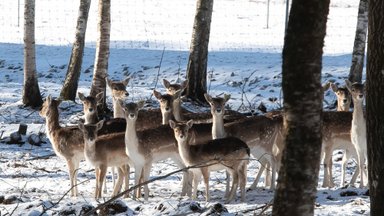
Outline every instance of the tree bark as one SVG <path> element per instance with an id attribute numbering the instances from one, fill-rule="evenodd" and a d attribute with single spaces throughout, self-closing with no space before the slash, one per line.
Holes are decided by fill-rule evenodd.
<path id="1" fill-rule="evenodd" d="M 99 92 L 104 92 L 104 100 L 102 104 L 98 109 L 98 113 L 101 114 L 105 111 L 106 107 L 105 103 L 106 79 L 108 72 L 108 64 L 110 49 L 109 51 L 110 39 L 111 18 L 110 14 L 111 0 L 99 0 L 98 31 L 99 36 L 97 41 L 96 48 L 95 65 L 93 73 L 93 78 L 91 88 L 90 95 L 95 97 Z"/>
<path id="2" fill-rule="evenodd" d="M 61 98 L 65 100 L 70 100 L 74 101 L 76 97 L 76 93 L 77 91 L 79 78 L 80 76 L 84 50 L 85 38 L 86 31 L 89 11 L 91 2 L 91 0 L 81 0 L 80 3 L 77 22 L 75 37 L 75 41 L 73 45 L 72 51 L 64 84 L 60 94 Z"/>
<path id="3" fill-rule="evenodd" d="M 283 51 L 283 58 L 282 87 L 284 94 L 284 106 L 285 110 L 284 125 L 285 142 L 286 146 L 283 152 L 282 167 L 280 168 L 277 187 L 274 198 L 273 215 L 313 215 L 317 188 L 322 138 L 321 132 L 322 126 L 321 119 L 323 95 L 321 81 L 322 57 L 327 17 L 329 9 L 329 0 L 293 0 L 290 13 Z"/>
<path id="4" fill-rule="evenodd" d="M 194 22 L 191 44 L 190 49 L 189 59 L 187 69 L 187 77 L 188 81 L 187 92 L 187 96 L 193 100 L 201 102 L 205 102 L 204 93 L 206 93 L 207 89 L 206 79 L 207 75 L 208 49 L 209 40 L 210 34 L 210 29 L 213 7 L 213 0 L 197 0 L 196 12 Z"/>
<path id="5" fill-rule="evenodd" d="M 349 77 L 348 79 L 352 82 L 361 82 L 362 80 L 362 74 L 364 65 L 365 55 L 366 40 L 368 28 L 368 0 L 360 0 L 359 8 L 358 13 L 358 17 L 354 44 L 352 56 L 352 64 L 350 70 Z"/>
<path id="6" fill-rule="evenodd" d="M 36 65 L 35 42 L 35 0 L 25 0 L 24 11 L 24 83 L 22 101 L 25 106 L 29 106 L 35 108 L 40 107 L 43 103 L 39 88 L 38 82 L 36 74 Z"/>
<path id="7" fill-rule="evenodd" d="M 383 14 L 384 8 L 384 1 L 378 0 L 370 0 L 369 5 L 369 24 L 367 60 L 366 103 L 367 129 L 368 166 L 370 191 L 369 189 L 371 204 L 371 210 L 370 214 L 373 216 L 384 215 L 384 210 L 383 206 L 384 200 L 384 125 L 384 116 L 382 113 L 384 109 L 384 85 L 383 87 L 384 79 L 384 45 L 383 41 L 384 23 L 384 18 Z"/>

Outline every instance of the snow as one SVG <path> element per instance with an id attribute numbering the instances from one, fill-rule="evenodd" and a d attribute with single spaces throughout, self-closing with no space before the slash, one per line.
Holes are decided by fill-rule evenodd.
<path id="1" fill-rule="evenodd" d="M 35 110 L 23 107 L 21 100 L 23 81 L 23 61 L 22 28 L 16 22 L 17 4 L 12 0 L 0 1 L 0 23 L 5 33 L 0 36 L 0 198 L 22 200 L 11 204 L 0 204 L 0 215 L 40 215 L 44 210 L 46 215 L 61 213 L 78 215 L 85 209 L 106 201 L 112 192 L 111 177 L 108 178 L 108 192 L 105 199 L 94 200 L 95 177 L 91 166 L 85 162 L 81 163 L 78 177 L 80 196 L 74 199 L 66 195 L 70 187 L 66 163 L 55 155 L 48 139 L 44 137 L 42 146 L 5 144 L 11 133 L 17 131 L 20 123 L 28 124 L 27 134 L 22 136 L 25 143 L 29 136 L 45 132 L 44 121 Z M 247 113 L 255 111 L 261 102 L 270 110 L 281 107 L 281 51 L 283 43 L 285 1 L 271 1 L 269 27 L 266 28 L 266 1 L 254 0 L 250 1 L 242 0 L 236 1 L 224 0 L 215 2 L 212 25 L 208 70 L 208 86 L 210 95 L 232 94 L 228 104 L 231 109 Z M 195 0 L 173 1 L 121 1 L 112 2 L 112 23 L 111 50 L 109 62 L 109 77 L 117 81 L 130 75 L 131 79 L 127 89 L 130 94 L 129 100 L 136 101 L 151 98 L 152 89 L 165 92 L 160 80 L 164 78 L 172 82 L 182 81 L 185 76 L 195 5 Z M 42 94 L 58 97 L 65 75 L 70 55 L 78 6 L 78 1 L 72 0 L 73 4 L 42 0 L 37 2 L 36 37 L 36 55 L 39 86 Z M 216 203 L 224 203 L 225 175 L 223 171 L 211 173 L 211 202 L 206 203 L 202 193 L 195 202 L 186 197 L 179 197 L 181 173 L 154 182 L 149 185 L 151 197 L 148 202 L 142 200 L 122 199 L 117 203 L 128 208 L 121 215 L 179 215 L 183 214 L 206 215 L 221 206 Z M 343 84 L 349 72 L 356 20 L 358 1 L 336 0 L 331 2 L 324 51 L 322 81 L 331 80 Z M 315 215 L 369 215 L 369 196 L 365 195 L 366 189 L 348 188 L 322 188 L 323 169 L 321 165 L 315 211 Z M 237 200 L 224 206 L 228 215 L 248 215 L 259 214 L 267 206 L 265 213 L 270 214 L 271 210 L 270 204 L 274 194 L 260 182 L 257 190 L 246 192 L 246 204 Z M 95 52 L 94 45 L 96 39 L 97 5 L 93 1 L 90 13 L 87 34 L 87 43 L 78 90 L 86 95 L 90 92 Z M 83 115 L 81 103 L 78 98 L 75 102 L 64 101 L 60 106 L 60 118 L 62 125 L 75 125 Z M 169 159 L 154 165 L 151 171 L 152 179 L 178 169 Z M 333 173 L 336 186 L 340 181 L 340 151 L 335 151 Z M 249 163 L 247 187 L 251 186 L 260 165 L 254 160 Z M 337 99 L 329 90 L 325 95 L 325 109 Z M 356 163 L 351 160 L 347 169 L 347 181 L 351 179 Z M 184 103 L 187 109 L 208 111 L 208 107 L 198 108 L 189 103 Z M 108 105 L 112 106 L 111 94 L 107 91 Z M 345 191 L 357 193 L 350 196 L 341 196 Z M 152 96 L 153 106 L 159 106 Z M 201 182 L 199 188 L 202 192 L 205 188 Z M 164 56 L 159 69 L 163 47 Z M 131 171 L 131 183 L 134 176 Z"/>

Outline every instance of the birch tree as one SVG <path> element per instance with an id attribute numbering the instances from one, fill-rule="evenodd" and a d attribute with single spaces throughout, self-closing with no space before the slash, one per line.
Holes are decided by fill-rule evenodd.
<path id="1" fill-rule="evenodd" d="M 91 0 L 81 0 L 80 3 L 78 15 L 77 22 L 75 37 L 75 41 L 73 45 L 70 60 L 68 67 L 65 81 L 62 89 L 60 95 L 62 99 L 67 100 L 75 100 L 77 91 L 79 78 L 80 76 L 83 58 L 86 31 L 89 12 Z"/>
<path id="2" fill-rule="evenodd" d="M 329 0 L 293 0 L 289 17 L 288 26 L 285 38 L 283 52 L 282 81 L 282 87 L 284 95 L 284 104 L 285 114 L 284 119 L 285 149 L 283 150 L 282 165 L 279 172 L 277 187 L 275 192 L 273 210 L 272 214 L 280 216 L 289 215 L 313 215 L 318 182 L 318 178 L 322 137 L 321 132 L 322 126 L 321 122 L 322 104 L 322 92 L 321 79 L 322 57 L 327 17 L 329 9 Z"/>
<path id="3" fill-rule="evenodd" d="M 365 55 L 366 40 L 368 28 L 368 0 L 360 0 L 358 12 L 358 16 L 354 44 L 352 56 L 352 64 L 350 70 L 349 77 L 348 79 L 352 82 L 361 82 L 362 80 L 362 74 L 364 65 Z"/>
<path id="4" fill-rule="evenodd" d="M 369 189 L 371 210 L 370 215 L 375 216 L 384 215 L 384 210 L 383 206 L 384 200 L 384 125 L 384 116 L 382 113 L 384 109 L 384 60 L 384 45 L 383 41 L 384 23 L 384 18 L 383 14 L 384 8 L 384 1 L 380 0 L 370 0 L 369 5 L 369 24 L 367 60 L 366 100 L 367 132 L 368 163 L 369 179 Z"/>
<path id="5" fill-rule="evenodd" d="M 35 0 L 25 0 L 24 9 L 24 84 L 22 96 L 22 101 L 25 106 L 29 106 L 35 108 L 40 107 L 43 103 L 39 88 L 36 71 L 36 63 L 35 40 Z"/>
<path id="6" fill-rule="evenodd" d="M 105 95 L 106 81 L 105 79 L 108 73 L 108 64 L 110 49 L 109 50 L 110 40 L 111 19 L 110 10 L 111 4 L 111 0 L 99 0 L 98 13 L 98 37 L 96 47 L 96 53 L 94 66 L 93 77 L 91 88 L 90 95 L 95 96 L 100 92 L 104 92 L 104 97 Z M 105 109 L 105 97 L 104 98 L 103 106 L 101 109 L 103 112 Z"/>
<path id="7" fill-rule="evenodd" d="M 210 34 L 210 29 L 213 7 L 213 0 L 197 0 L 196 11 L 193 28 L 188 65 L 187 68 L 187 77 L 188 81 L 187 92 L 187 96 L 192 99 L 201 102 L 205 102 L 204 93 L 206 93 L 207 89 L 206 79 L 207 75 L 208 49 L 209 40 Z"/>

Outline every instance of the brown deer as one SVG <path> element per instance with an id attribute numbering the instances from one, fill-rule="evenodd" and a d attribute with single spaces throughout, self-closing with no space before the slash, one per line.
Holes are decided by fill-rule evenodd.
<path id="1" fill-rule="evenodd" d="M 274 189 L 275 175 L 277 167 L 276 166 L 276 159 L 273 153 L 273 146 L 281 126 L 282 122 L 281 118 L 276 121 L 273 119 L 261 116 L 246 118 L 230 123 L 224 124 L 223 115 L 224 117 L 225 104 L 229 99 L 230 95 L 224 95 L 224 98 L 216 97 L 218 98 L 213 98 L 209 95 L 205 93 L 205 97 L 211 108 L 211 113 L 213 117 L 212 136 L 214 138 L 221 138 L 229 136 L 238 137 L 247 143 L 251 150 L 251 154 L 261 162 L 261 168 L 255 180 L 250 189 L 254 189 L 255 188 L 264 169 L 269 164 L 272 168 L 272 180 L 271 189 Z"/>
<path id="2" fill-rule="evenodd" d="M 117 167 L 118 173 L 118 179 L 114 187 L 112 197 L 119 193 L 123 182 L 126 178 L 125 190 L 127 190 L 129 186 L 129 169 L 125 166 L 132 163 L 128 157 L 125 152 L 125 145 L 124 141 L 125 133 L 116 133 L 99 136 L 97 135 L 98 131 L 102 128 L 103 120 L 95 124 L 83 124 L 81 121 L 78 126 L 83 133 L 84 139 L 84 150 L 85 157 L 88 163 L 95 167 L 96 183 L 95 194 L 95 198 L 97 199 L 102 197 L 101 192 L 106 173 L 108 167 Z"/>
<path id="3" fill-rule="evenodd" d="M 172 95 L 167 93 L 168 94 L 162 94 L 159 92 L 155 90 L 153 90 L 153 94 L 157 99 L 160 105 L 160 110 L 162 114 L 162 123 L 163 125 L 167 125 L 169 121 L 170 120 L 174 118 L 176 119 L 176 117 L 174 111 L 175 110 L 174 101 L 179 99 L 181 92 L 180 90 L 176 92 L 175 91 Z"/>
<path id="4" fill-rule="evenodd" d="M 139 109 L 143 107 L 144 103 L 143 102 L 135 103 L 129 103 L 125 104 L 121 100 L 120 104 L 123 108 L 127 125 L 125 136 L 125 151 L 133 163 L 135 170 L 135 184 L 138 184 L 140 178 L 142 175 L 143 181 L 147 181 L 149 177 L 151 167 L 153 163 L 169 158 L 170 158 L 181 168 L 185 167 L 176 147 L 176 141 L 173 135 L 173 130 L 168 125 L 164 125 L 150 129 L 138 131 L 136 129 L 136 121 L 139 117 Z M 188 172 L 183 172 L 183 185 L 181 195 L 186 195 L 188 192 Z M 148 185 L 144 185 L 144 199 L 148 201 L 149 193 Z M 135 190 L 134 197 L 138 196 L 138 190 Z"/>
<path id="5" fill-rule="evenodd" d="M 363 188 L 365 185 L 365 179 L 367 175 L 365 167 L 365 162 L 367 159 L 367 141 L 366 126 L 366 122 L 363 110 L 363 106 L 365 85 L 360 83 L 352 83 L 348 80 L 345 80 L 347 88 L 351 94 L 354 106 L 352 115 L 351 138 L 352 142 L 355 147 L 357 154 L 358 164 L 360 175 L 360 188 Z"/>
<path id="6" fill-rule="evenodd" d="M 183 111 L 181 107 L 181 96 L 183 91 L 184 91 L 188 84 L 188 80 L 183 81 L 181 84 L 171 84 L 168 80 L 164 79 L 163 80 L 163 84 L 166 90 L 168 95 L 172 95 L 172 96 L 176 95 L 176 98 L 175 96 L 172 104 L 173 114 L 173 115 L 176 121 L 182 121 L 183 119 Z M 165 123 L 168 124 L 168 123 L 169 122 Z"/>
<path id="7" fill-rule="evenodd" d="M 130 78 L 127 78 L 121 81 L 113 81 L 107 78 L 106 77 L 106 81 L 107 85 L 111 91 L 113 104 L 113 114 L 114 118 L 124 118 L 124 114 L 120 105 L 119 101 L 122 100 L 126 99 L 129 95 L 129 94 L 126 89 L 127 86 L 129 82 Z"/>
<path id="8" fill-rule="evenodd" d="M 189 145 L 188 140 L 188 132 L 194 122 L 191 120 L 186 123 L 177 123 L 170 119 L 170 126 L 173 130 L 176 139 L 179 152 L 182 159 L 187 166 L 197 166 L 200 168 L 192 168 L 191 171 L 193 174 L 193 193 L 192 198 L 197 199 L 197 187 L 202 174 L 205 183 L 206 201 L 210 201 L 209 188 L 209 176 L 210 171 L 220 170 L 224 169 L 231 174 L 233 181 L 231 190 L 226 202 L 232 201 L 235 195 L 239 183 L 240 181 L 241 199 L 244 203 L 245 200 L 246 168 L 249 158 L 249 149 L 246 143 L 235 137 L 230 137 L 211 140 L 206 142 Z"/>
<path id="9" fill-rule="evenodd" d="M 337 106 L 336 110 L 339 111 L 348 111 L 350 110 L 351 100 L 351 96 L 347 88 L 342 87 L 338 87 L 335 83 L 329 82 L 328 81 L 330 87 L 335 94 L 337 98 Z"/>
<path id="10" fill-rule="evenodd" d="M 52 145 L 53 149 L 57 156 L 64 158 L 66 162 L 68 167 L 70 179 L 71 191 L 71 196 L 78 196 L 77 183 L 77 174 L 79 167 L 80 161 L 84 159 L 84 146 L 83 135 L 81 131 L 76 127 L 61 127 L 59 121 L 59 112 L 58 107 L 62 100 L 55 100 L 49 95 L 44 102 L 41 109 L 39 113 L 42 117 L 46 119 L 46 132 L 49 139 Z"/>

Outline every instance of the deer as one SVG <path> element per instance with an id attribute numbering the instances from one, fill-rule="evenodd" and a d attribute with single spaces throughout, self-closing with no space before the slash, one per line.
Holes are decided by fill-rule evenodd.
<path id="1" fill-rule="evenodd" d="M 329 87 L 334 92 L 337 98 L 337 105 L 336 110 L 339 111 L 350 111 L 351 99 L 352 101 L 351 96 L 347 88 L 343 87 L 338 87 L 337 84 L 336 84 L 332 82 L 327 82 L 326 86 L 324 90 L 328 89 Z"/>
<path id="2" fill-rule="evenodd" d="M 212 136 L 214 138 L 220 138 L 230 136 L 238 137 L 247 143 L 251 150 L 251 154 L 258 159 L 262 166 L 257 176 L 250 189 L 254 189 L 256 187 L 262 172 L 269 163 L 272 168 L 272 180 L 271 189 L 274 189 L 275 175 L 277 167 L 276 166 L 276 160 L 273 153 L 273 145 L 281 128 L 282 120 L 281 118 L 276 118 L 277 120 L 263 116 L 256 116 L 248 118 L 244 118 L 233 122 L 224 124 L 223 118 L 225 107 L 225 103 L 229 100 L 230 96 L 225 94 L 223 98 L 213 98 L 209 95 L 205 93 L 205 97 L 211 108 L 211 113 L 213 117 Z M 251 130 L 254 133 L 250 133 Z"/>
<path id="3" fill-rule="evenodd" d="M 126 104 L 122 101 L 120 101 L 120 105 L 122 106 L 127 124 L 125 135 L 125 151 L 126 153 L 133 163 L 132 165 L 135 169 L 135 184 L 139 184 L 140 177 L 142 177 L 143 181 L 147 181 L 149 177 L 151 167 L 153 163 L 169 158 L 171 158 L 180 168 L 184 168 L 185 166 L 178 152 L 176 145 L 176 141 L 173 135 L 173 130 L 167 125 L 162 125 L 158 127 L 144 130 L 136 130 L 136 124 L 139 114 L 139 109 L 143 108 L 144 102 L 142 101 L 135 103 L 131 102 Z M 183 196 L 189 193 L 188 185 L 189 177 L 188 173 L 184 171 L 183 175 L 181 196 Z M 148 185 L 144 185 L 144 199 L 148 201 L 149 193 Z M 134 192 L 134 198 L 138 197 L 138 191 L 137 188 Z"/>
<path id="4" fill-rule="evenodd" d="M 103 98 L 104 92 L 100 92 L 94 97 L 90 95 L 86 97 L 83 93 L 79 92 L 78 91 L 78 95 L 80 100 L 83 105 L 84 119 L 85 119 L 84 123 L 87 124 L 96 124 L 99 120 L 99 118 L 97 114 L 97 107 L 98 103 L 101 103 Z M 120 118 L 115 118 L 117 119 L 113 119 L 105 120 L 100 130 L 96 130 L 98 131 L 98 135 L 100 135 L 119 132 L 125 132 L 125 129 L 126 125 L 125 120 Z M 113 185 L 115 185 L 115 173 L 113 168 L 111 168 L 112 178 Z M 106 181 L 104 181 L 104 192 L 106 193 L 107 188 L 106 185 Z M 128 179 L 125 179 L 125 184 L 129 185 Z M 127 170 L 126 172 L 129 173 L 129 166 L 126 166 Z"/>
<path id="5" fill-rule="evenodd" d="M 84 143 L 82 131 L 76 127 L 64 127 L 60 126 L 59 119 L 59 112 L 58 107 L 62 101 L 53 99 L 49 94 L 43 104 L 41 109 L 39 113 L 41 117 L 46 118 L 46 130 L 47 136 L 51 143 L 54 151 L 56 155 L 64 159 L 67 165 L 70 179 L 71 192 L 71 196 L 75 198 L 78 194 L 77 185 L 77 174 L 79 167 L 80 161 L 85 159 L 84 154 Z"/>
<path id="6" fill-rule="evenodd" d="M 188 80 L 183 81 L 181 84 L 171 84 L 168 80 L 164 79 L 163 80 L 163 84 L 166 90 L 166 93 L 169 95 L 176 96 L 173 100 L 172 107 L 173 111 L 173 115 L 176 121 L 182 121 L 183 119 L 181 104 L 181 95 L 183 91 L 184 91 L 188 84 Z M 168 120 L 167 123 L 165 124 L 168 124 Z"/>
<path id="7" fill-rule="evenodd" d="M 130 78 L 127 78 L 121 81 L 113 81 L 107 78 L 106 76 L 106 82 L 108 87 L 110 88 L 112 96 L 113 108 L 113 117 L 116 118 L 124 118 L 124 114 L 120 105 L 119 101 L 122 100 L 126 99 L 129 95 L 129 94 L 126 89 L 127 86 L 129 82 Z"/>
<path id="8" fill-rule="evenodd" d="M 240 185 L 241 197 L 241 201 L 245 202 L 245 192 L 247 163 L 249 159 L 250 151 L 246 143 L 239 139 L 234 137 L 229 137 L 211 140 L 201 143 L 197 143 L 191 146 L 188 142 L 188 131 L 193 125 L 192 119 L 185 123 L 177 123 L 171 119 L 169 123 L 174 132 L 174 135 L 177 141 L 177 144 L 180 155 L 186 166 L 196 166 L 199 168 L 192 168 L 191 171 L 193 174 L 193 193 L 192 198 L 197 199 L 197 187 L 201 177 L 203 176 L 205 187 L 206 201 L 210 201 L 209 184 L 209 176 L 210 171 L 220 170 L 224 169 L 229 173 L 230 173 L 233 179 L 231 190 L 226 202 L 228 203 L 233 200 L 239 183 Z"/>
<path id="9" fill-rule="evenodd" d="M 345 80 L 346 86 L 350 93 L 353 101 L 354 107 L 352 115 L 351 136 L 351 140 L 356 150 L 357 154 L 358 164 L 360 175 L 360 188 L 363 188 L 365 185 L 365 177 L 367 176 L 365 166 L 365 162 L 367 159 L 367 141 L 366 122 L 363 109 L 363 105 L 365 85 L 364 83 L 353 83 L 348 80 Z"/>
<path id="10" fill-rule="evenodd" d="M 132 164 L 125 152 L 125 145 L 124 141 L 125 133 L 123 132 L 119 133 L 115 133 L 98 136 L 98 131 L 101 129 L 104 121 L 102 120 L 95 124 L 85 124 L 81 122 L 78 125 L 79 129 L 83 132 L 84 146 L 84 152 L 86 161 L 95 167 L 96 182 L 95 193 L 95 198 L 97 199 L 102 197 L 102 188 L 106 173 L 108 167 L 117 167 L 118 173 L 118 179 L 114 187 L 112 196 L 116 195 L 120 192 L 123 181 L 126 179 L 125 190 L 128 190 L 129 186 L 129 169 L 127 169 L 127 164 Z"/>
<path id="11" fill-rule="evenodd" d="M 160 105 L 160 110 L 162 114 L 162 123 L 163 125 L 167 125 L 169 121 L 170 120 L 174 118 L 176 119 L 175 110 L 175 105 L 174 105 L 176 100 L 179 100 L 179 98 L 181 93 L 181 89 L 175 92 L 174 91 L 172 95 L 168 93 L 166 94 L 162 94 L 159 92 L 155 90 L 153 90 L 153 94 L 157 99 Z M 178 118 L 180 119 L 180 114 Z M 178 104 L 180 104 L 180 100 L 179 102 Z"/>

